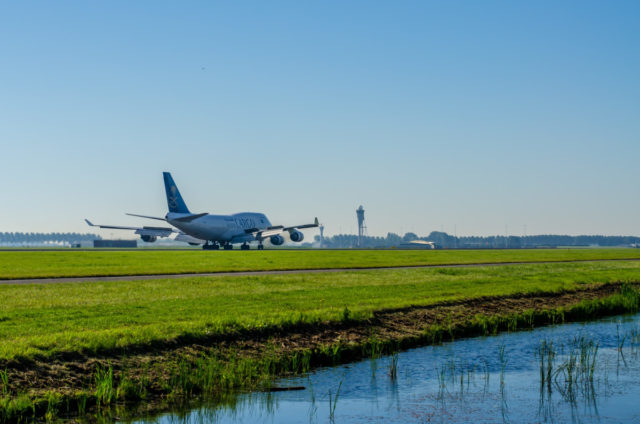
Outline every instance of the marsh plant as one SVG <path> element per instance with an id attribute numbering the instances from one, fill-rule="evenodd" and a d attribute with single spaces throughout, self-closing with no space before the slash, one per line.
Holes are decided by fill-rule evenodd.
<path id="1" fill-rule="evenodd" d="M 0 392 L 3 396 L 7 396 L 7 395 L 9 391 L 9 383 L 7 370 L 6 369 L 3 371 L 0 370 Z"/>
<path id="2" fill-rule="evenodd" d="M 329 401 L 329 419 L 331 423 L 335 423 L 335 411 L 338 401 L 343 380 L 341 380 L 335 393 L 333 396 L 331 391 L 330 389 L 328 393 Z"/>
<path id="3" fill-rule="evenodd" d="M 95 389 L 95 394 L 98 405 L 109 405 L 115 398 L 115 394 L 113 376 L 113 371 L 111 366 L 105 367 L 99 365 L 96 369 L 94 377 Z"/>
<path id="4" fill-rule="evenodd" d="M 503 342 L 499 347 L 500 374 L 500 387 L 501 409 L 501 413 L 503 422 L 508 422 L 508 408 L 506 396 L 505 373 L 506 368 L 508 360 L 506 356 L 505 346 Z"/>
<path id="5" fill-rule="evenodd" d="M 309 416 L 309 421 L 310 423 L 314 422 L 317 418 L 317 411 L 318 409 L 316 403 L 316 397 L 312 382 L 310 378 L 307 379 L 308 383 L 309 391 L 310 395 Z"/>
<path id="6" fill-rule="evenodd" d="M 540 366 L 540 391 L 543 392 L 546 386 L 547 392 L 551 393 L 553 387 L 551 387 L 554 368 L 554 362 L 556 354 L 553 344 L 551 341 L 542 340 L 539 347 L 538 346 L 537 354 Z"/>
<path id="7" fill-rule="evenodd" d="M 536 352 L 539 365 L 541 400 L 545 393 L 548 398 L 555 387 L 566 401 L 575 402 L 577 394 L 581 394 L 588 398 L 592 398 L 594 391 L 594 384 L 599 344 L 588 338 L 581 336 L 575 338 L 566 348 L 566 352 L 560 357 L 552 341 L 542 340 Z"/>
<path id="8" fill-rule="evenodd" d="M 389 367 L 389 377 L 390 377 L 393 382 L 397 379 L 398 359 L 399 356 L 397 351 L 391 355 L 391 361 Z"/>
<path id="9" fill-rule="evenodd" d="M 489 387 L 490 379 L 490 375 L 491 375 L 488 362 L 486 360 L 484 361 L 483 362 L 483 368 L 482 366 L 483 374 L 483 395 L 486 395 L 487 391 Z"/>

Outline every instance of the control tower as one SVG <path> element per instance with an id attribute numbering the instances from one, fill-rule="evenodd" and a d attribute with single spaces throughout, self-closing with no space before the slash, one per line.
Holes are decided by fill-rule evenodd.
<path id="1" fill-rule="evenodd" d="M 362 245 L 362 238 L 366 233 L 366 227 L 364 223 L 365 218 L 364 215 L 364 209 L 362 205 L 360 205 L 356 212 L 358 224 L 358 236 L 357 247 L 361 247 Z"/>

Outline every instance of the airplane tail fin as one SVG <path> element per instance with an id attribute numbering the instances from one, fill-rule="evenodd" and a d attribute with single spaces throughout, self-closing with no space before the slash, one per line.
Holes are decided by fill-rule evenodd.
<path id="1" fill-rule="evenodd" d="M 168 172 L 163 172 L 163 175 L 167 199 L 168 204 L 169 212 L 180 213 L 190 213 L 170 173 Z"/>

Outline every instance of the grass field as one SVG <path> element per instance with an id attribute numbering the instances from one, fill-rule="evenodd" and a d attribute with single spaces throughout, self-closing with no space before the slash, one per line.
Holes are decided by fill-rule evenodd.
<path id="1" fill-rule="evenodd" d="M 346 307 L 352 320 L 370 317 L 373 311 L 417 305 L 429 305 L 445 301 L 527 293 L 554 292 L 573 289 L 585 284 L 627 281 L 640 283 L 640 262 L 614 262 L 538 264 L 487 267 L 384 270 L 320 274 L 300 274 L 248 277 L 187 278 L 176 280 L 156 280 L 129 282 L 15 285 L 0 286 L 0 363 L 13 358 L 47 357 L 62 352 L 84 351 L 88 353 L 106 351 L 172 340 L 178 337 L 201 337 L 238 331 L 344 319 Z M 438 252 L 402 252 L 401 258 L 450 260 L 471 259 L 459 252 L 449 255 Z M 480 252 L 486 260 L 496 260 L 489 252 Z M 223 257 L 249 257 L 232 253 Z M 124 255 L 130 260 L 138 253 Z M 509 252 L 511 258 L 517 257 L 516 252 Z M 202 255 L 209 259 L 215 255 Z"/>
<path id="2" fill-rule="evenodd" d="M 640 249 L 541 249 L 537 250 L 505 250 L 433 251 L 411 250 L 400 251 L 386 250 L 358 250 L 346 251 L 318 250 L 282 251 L 155 251 L 151 250 L 129 251 L 81 251 L 63 250 L 41 251 L 0 251 L 0 279 L 88 276 L 103 276 L 233 271 L 371 267 L 510 262 L 558 261 L 604 259 L 640 259 Z"/>

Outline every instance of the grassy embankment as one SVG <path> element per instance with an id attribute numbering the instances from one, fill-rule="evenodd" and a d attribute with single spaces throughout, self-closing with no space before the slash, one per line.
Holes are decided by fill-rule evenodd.
<path id="1" fill-rule="evenodd" d="M 595 262 L 580 264 L 537 264 L 502 267 L 385 270 L 350 272 L 334 274 L 303 274 L 244 277 L 189 278 L 177 280 L 154 280 L 135 282 L 81 283 L 48 285 L 0 286 L 0 341 L 0 361 L 19 358 L 47 357 L 61 353 L 78 351 L 94 353 L 124 349 L 182 337 L 197 338 L 255 329 L 284 328 L 293 325 L 340 321 L 346 306 L 353 320 L 369 319 L 374 311 L 431 305 L 446 302 L 484 297 L 510 296 L 542 292 L 559 292 L 577 289 L 586 284 L 619 281 L 640 282 L 640 262 Z"/>
<path id="2" fill-rule="evenodd" d="M 450 264 L 489 263 L 624 259 L 640 259 L 640 249 L 554 249 L 524 250 L 513 250 L 425 251 L 421 250 L 395 251 L 389 250 L 317 251 L 311 250 L 289 251 L 276 250 L 256 251 L 156 251 L 149 250 L 129 251 L 82 251 L 64 250 L 42 251 L 0 251 L 0 279 L 55 277 L 128 275 L 262 270 L 383 267 L 388 266 L 410 266 Z"/>
<path id="3" fill-rule="evenodd" d="M 230 391 L 254 388 L 283 373 L 304 372 L 314 365 L 378 354 L 395 348 L 428 343 L 473 334 L 489 334 L 505 329 L 514 329 L 570 319 L 577 319 L 637 310 L 640 296 L 633 288 L 609 297 L 547 310 L 544 304 L 535 304 L 528 310 L 505 315 L 499 310 L 454 321 L 447 317 L 422 328 L 419 334 L 384 340 L 371 333 L 365 341 L 348 342 L 338 339 L 322 345 L 304 345 L 299 349 L 269 345 L 271 333 L 287 337 L 288 332 L 310 331 L 332 325 L 348 327 L 371 320 L 376 311 L 443 305 L 452 302 L 486 298 L 517 297 L 548 293 L 563 293 L 600 286 L 609 283 L 640 283 L 640 262 L 593 262 L 445 269 L 414 269 L 250 277 L 195 278 L 133 282 L 59 284 L 54 285 L 0 286 L 0 370 L 7 370 L 0 373 L 0 422 L 33 416 L 52 416 L 69 411 L 78 412 L 127 400 L 182 399 L 201 394 L 219 398 Z M 49 387 L 36 380 L 38 364 L 55 361 L 62 370 L 67 362 L 85 365 L 89 359 L 95 366 L 80 367 L 86 374 Z M 192 353 L 194 346 L 213 340 L 249 340 L 255 342 L 250 353 L 226 344 L 222 348 L 214 343 Z M 23 374 L 35 375 L 32 388 Z M 164 351 L 149 361 L 156 351 Z"/>

